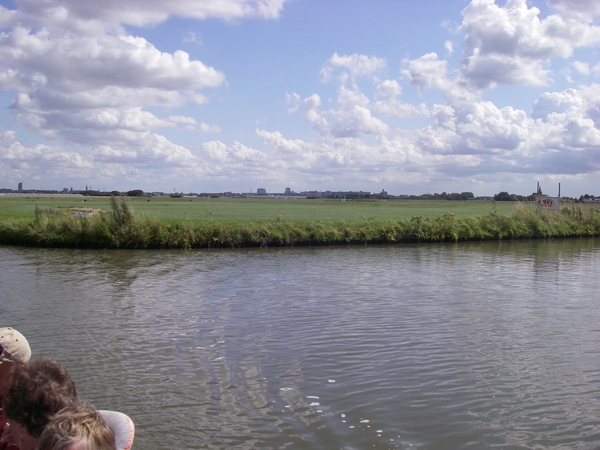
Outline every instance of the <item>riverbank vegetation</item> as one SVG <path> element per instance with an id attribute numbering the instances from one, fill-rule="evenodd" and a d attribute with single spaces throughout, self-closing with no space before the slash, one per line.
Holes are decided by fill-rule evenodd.
<path id="1" fill-rule="evenodd" d="M 495 203 L 487 213 L 476 216 L 449 212 L 433 217 L 414 214 L 411 218 L 371 218 L 289 219 L 278 217 L 271 219 L 216 219 L 209 216 L 199 220 L 162 220 L 145 216 L 134 211 L 129 200 L 122 197 L 110 197 L 110 210 L 78 208 L 66 210 L 36 206 L 33 215 L 25 217 L 0 219 L 0 244 L 32 246 L 88 248 L 183 248 L 246 247 L 361 244 L 377 244 L 515 239 L 536 239 L 578 237 L 591 237 L 600 235 L 600 214 L 596 208 L 573 204 L 563 205 L 560 211 L 536 211 L 534 206 L 521 203 L 508 213 L 498 213 Z"/>

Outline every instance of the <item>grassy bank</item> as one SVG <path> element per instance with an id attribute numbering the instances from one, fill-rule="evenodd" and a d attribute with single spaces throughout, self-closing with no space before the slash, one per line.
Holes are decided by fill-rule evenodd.
<path id="1" fill-rule="evenodd" d="M 109 211 L 102 210 L 91 216 L 75 217 L 65 210 L 36 206 L 33 216 L 0 219 L 0 244 L 52 247 L 110 248 L 191 248 L 363 244 L 514 239 L 537 239 L 567 237 L 590 237 L 600 235 L 600 214 L 597 209 L 575 205 L 566 205 L 559 211 L 537 211 L 529 206 L 521 205 L 504 214 L 498 212 L 495 208 L 482 215 L 461 215 L 451 212 L 432 217 L 417 215 L 405 219 L 388 217 L 374 218 L 287 219 L 280 216 L 274 219 L 215 219 L 211 217 L 200 220 L 167 220 L 148 217 L 136 213 L 127 199 L 111 198 Z"/>

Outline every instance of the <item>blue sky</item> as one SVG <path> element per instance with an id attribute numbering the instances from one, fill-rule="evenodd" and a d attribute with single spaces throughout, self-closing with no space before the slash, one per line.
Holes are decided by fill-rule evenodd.
<path id="1" fill-rule="evenodd" d="M 332 0 L 228 0 L 216 1 L 106 0 L 93 5 L 79 0 L 0 0 L 0 187 L 50 189 L 81 188 L 178 192 L 249 192 L 264 187 L 269 192 L 316 190 L 356 190 L 402 194 L 471 191 L 480 196 L 505 191 L 529 195 L 540 181 L 545 193 L 555 194 L 560 182 L 562 195 L 599 194 L 600 150 L 600 5 L 594 0 L 476 0 L 386 1 Z"/>

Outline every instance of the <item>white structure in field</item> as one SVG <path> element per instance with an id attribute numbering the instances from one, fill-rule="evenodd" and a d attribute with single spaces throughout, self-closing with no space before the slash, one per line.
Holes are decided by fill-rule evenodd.
<path id="1" fill-rule="evenodd" d="M 560 210 L 560 197 L 538 196 L 536 200 L 536 209 L 541 210 Z"/>

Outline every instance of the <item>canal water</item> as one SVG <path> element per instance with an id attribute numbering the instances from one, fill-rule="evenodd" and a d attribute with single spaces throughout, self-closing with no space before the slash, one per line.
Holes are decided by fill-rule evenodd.
<path id="1" fill-rule="evenodd" d="M 52 357 L 68 368 L 82 396 L 99 408 L 127 412 L 137 426 L 134 449 L 484 449 L 600 449 L 600 239 L 451 244 L 195 251 L 98 251 L 0 247 L 0 326 L 14 326 L 29 338 L 35 356 Z"/>

